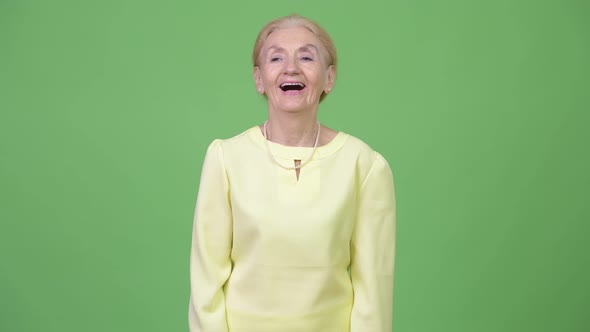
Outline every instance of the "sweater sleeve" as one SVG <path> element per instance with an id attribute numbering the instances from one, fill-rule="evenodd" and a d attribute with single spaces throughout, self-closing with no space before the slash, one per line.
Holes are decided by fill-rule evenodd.
<path id="1" fill-rule="evenodd" d="M 225 297 L 222 289 L 231 272 L 232 266 L 230 258 L 232 243 L 232 218 L 228 178 L 226 174 L 223 159 L 222 140 L 215 140 L 209 145 L 203 166 L 194 217 L 190 262 L 190 284 L 191 288 L 189 306 L 189 328 L 191 332 L 217 332 L 228 331 L 226 316 Z"/>
<path id="2" fill-rule="evenodd" d="M 393 299 L 393 283 L 395 248 L 395 232 L 396 214 L 393 175 L 387 162 L 380 154 L 376 153 L 375 159 L 368 174 L 361 187 L 358 198 L 357 219 L 351 242 L 351 277 L 354 295 L 354 299 L 351 316 L 351 332 L 388 332 L 392 331 Z"/>

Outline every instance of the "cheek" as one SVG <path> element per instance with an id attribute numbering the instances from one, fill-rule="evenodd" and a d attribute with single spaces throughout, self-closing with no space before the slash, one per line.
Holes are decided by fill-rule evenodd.
<path id="1" fill-rule="evenodd" d="M 274 81 L 276 76 L 273 71 L 268 70 L 264 72 L 263 71 L 262 77 L 262 81 L 267 83 L 272 82 Z"/>
<path id="2" fill-rule="evenodd" d="M 321 74 L 317 74 L 314 78 L 314 83 L 317 89 L 323 89 L 324 86 L 327 81 L 327 79 L 325 75 Z"/>

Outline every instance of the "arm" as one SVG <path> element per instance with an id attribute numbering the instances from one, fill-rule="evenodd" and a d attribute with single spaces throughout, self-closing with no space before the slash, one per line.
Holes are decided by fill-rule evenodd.
<path id="1" fill-rule="evenodd" d="M 202 170 L 199 191 L 196 205 L 193 229 L 190 264 L 190 278 L 191 288 L 189 308 L 189 327 L 191 332 L 214 332 L 228 331 L 223 287 L 231 272 L 231 264 L 230 255 L 232 244 L 232 218 L 229 194 L 229 183 L 227 178 L 223 161 L 223 152 L 220 140 L 215 140 L 209 145 Z"/>
<path id="2" fill-rule="evenodd" d="M 370 171 L 361 187 L 358 198 L 357 219 L 351 242 L 351 276 L 354 295 L 354 299 L 351 317 L 351 332 L 390 332 L 392 327 L 393 283 L 395 247 L 395 227 L 396 219 L 394 187 L 392 174 L 386 160 L 377 153 Z"/>

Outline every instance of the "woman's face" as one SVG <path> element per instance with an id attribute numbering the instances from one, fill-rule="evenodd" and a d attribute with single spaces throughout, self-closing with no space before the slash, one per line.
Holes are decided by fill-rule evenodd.
<path id="1" fill-rule="evenodd" d="M 262 47 L 258 66 L 254 68 L 254 76 L 256 84 L 258 90 L 267 94 L 270 110 L 294 112 L 317 109 L 322 92 L 328 93 L 333 87 L 335 76 L 335 66 L 327 66 L 322 45 L 317 37 L 305 27 L 290 27 L 276 30 L 269 35 Z"/>

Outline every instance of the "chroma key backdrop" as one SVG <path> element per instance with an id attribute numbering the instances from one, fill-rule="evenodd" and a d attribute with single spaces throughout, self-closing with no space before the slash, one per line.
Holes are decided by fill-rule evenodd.
<path id="1" fill-rule="evenodd" d="M 1 0 L 0 5 L 0 331 L 5 332 L 167 332 L 188 330 L 189 256 L 193 213 L 205 149 L 213 139 L 230 137 L 266 120 L 266 102 L 256 93 L 249 56 L 258 30 L 272 18 L 297 13 L 318 21 L 333 36 L 339 55 L 338 75 L 333 93 L 320 105 L 320 122 L 364 140 L 387 159 L 394 171 L 397 200 L 397 229 L 393 332 L 590 332 L 590 152 L 590 2 L 581 0 L 315 1 L 143 1 Z"/>

